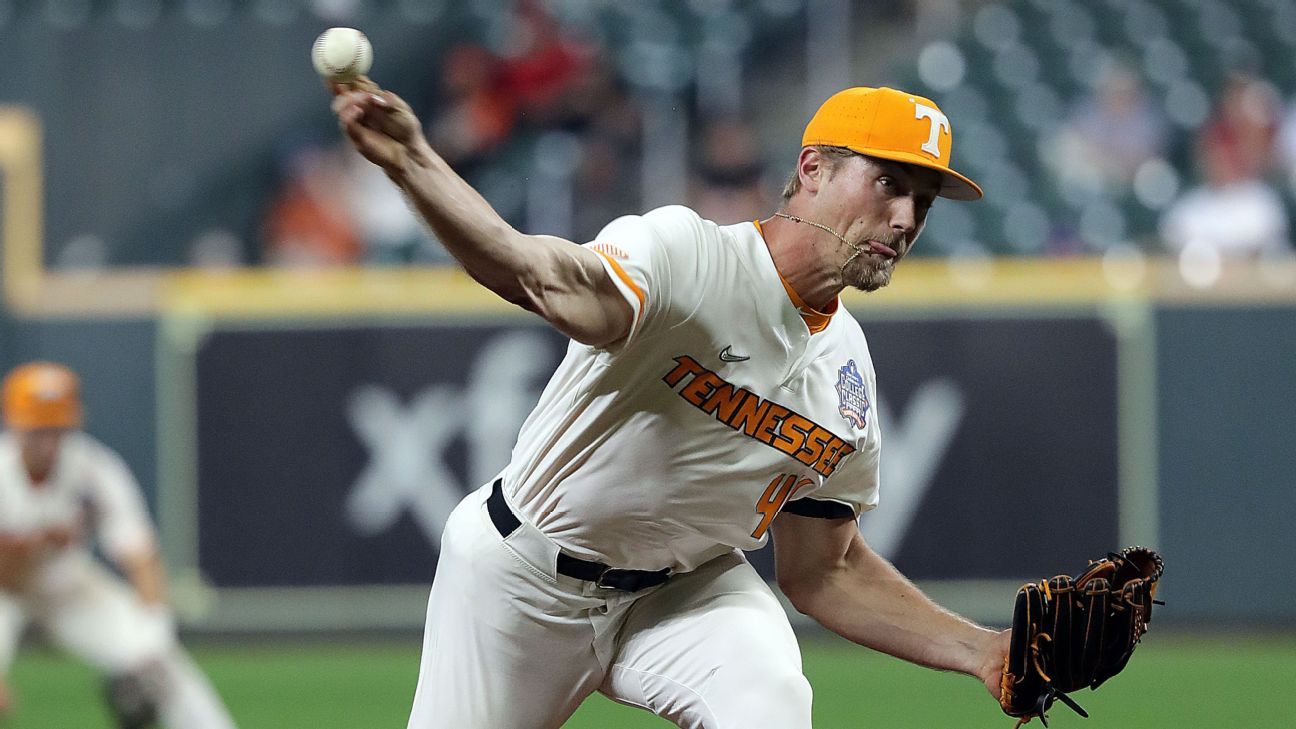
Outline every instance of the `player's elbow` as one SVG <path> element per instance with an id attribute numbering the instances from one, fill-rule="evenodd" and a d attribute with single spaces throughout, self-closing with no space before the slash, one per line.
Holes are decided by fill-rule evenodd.
<path id="1" fill-rule="evenodd" d="M 813 617 L 817 615 L 819 606 L 826 582 L 824 576 L 815 571 L 799 570 L 779 571 L 777 578 L 777 583 L 780 589 L 791 605 L 800 613 Z"/>
<path id="2" fill-rule="evenodd" d="M 565 252 L 551 244 L 542 237 L 524 235 L 519 238 L 519 254 L 511 272 L 517 292 L 526 302 L 524 307 L 549 319 L 557 309 L 565 292 L 573 286 L 572 276 L 568 269 Z"/>

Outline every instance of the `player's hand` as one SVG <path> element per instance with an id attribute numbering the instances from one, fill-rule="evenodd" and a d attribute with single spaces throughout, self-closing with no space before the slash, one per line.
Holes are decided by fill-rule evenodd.
<path id="1" fill-rule="evenodd" d="M 18 592 L 24 585 L 32 570 L 40 546 L 37 540 L 23 535 L 0 533 L 0 588 Z"/>
<path id="2" fill-rule="evenodd" d="M 382 168 L 390 175 L 396 174 L 419 155 L 421 146 L 425 144 L 420 123 L 410 106 L 396 94 L 382 89 L 366 77 L 362 76 L 348 83 L 329 82 L 329 87 L 334 96 L 331 108 L 338 118 L 339 126 L 362 155 Z"/>
<path id="3" fill-rule="evenodd" d="M 80 537 L 80 528 L 77 526 L 57 526 L 46 529 L 42 534 L 42 543 L 47 546 L 59 549 L 68 547 L 70 545 Z"/>
<path id="4" fill-rule="evenodd" d="M 985 646 L 983 659 L 978 675 L 997 703 L 1001 694 L 1001 679 L 1011 642 L 1011 629 L 1006 629 L 992 635 Z"/>

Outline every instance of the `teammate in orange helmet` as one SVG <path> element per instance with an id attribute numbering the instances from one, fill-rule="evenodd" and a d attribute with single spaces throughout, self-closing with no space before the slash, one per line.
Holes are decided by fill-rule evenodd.
<path id="1" fill-rule="evenodd" d="M 0 435 L 0 717 L 12 710 L 14 695 L 5 680 L 26 622 L 34 622 L 57 644 L 101 671 L 107 679 L 109 705 L 122 728 L 151 726 L 155 719 L 171 729 L 232 729 L 233 722 L 206 679 L 179 646 L 166 598 L 165 580 L 153 529 L 139 487 L 120 456 L 81 430 L 83 415 L 78 376 L 63 364 L 34 361 L 14 369 L 4 380 L 2 390 L 4 430 Z M 92 538 L 127 579 L 124 583 L 91 555 Z"/>

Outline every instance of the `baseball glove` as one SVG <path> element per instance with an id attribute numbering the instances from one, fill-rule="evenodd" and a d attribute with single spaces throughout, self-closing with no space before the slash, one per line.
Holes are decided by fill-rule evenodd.
<path id="1" fill-rule="evenodd" d="M 143 673 L 125 673 L 109 677 L 105 683 L 105 696 L 118 727 L 122 729 L 151 729 L 156 726 L 158 719 L 157 691 L 152 677 Z"/>
<path id="2" fill-rule="evenodd" d="M 1093 562 L 1075 578 L 1065 575 L 1022 586 L 1016 594 L 1010 647 L 1001 680 L 1000 704 L 1005 714 L 1018 719 L 1018 727 L 1037 716 L 1047 728 L 1046 712 L 1058 700 L 1086 718 L 1088 714 L 1066 694 L 1087 687 L 1095 689 L 1124 668 L 1143 634 L 1147 631 L 1153 604 L 1164 604 L 1153 599 L 1163 568 L 1163 559 L 1153 550 L 1135 546 Z"/>

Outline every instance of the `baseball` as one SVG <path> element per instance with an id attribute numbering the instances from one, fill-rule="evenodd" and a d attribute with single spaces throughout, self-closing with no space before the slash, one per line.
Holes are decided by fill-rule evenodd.
<path id="1" fill-rule="evenodd" d="M 345 82 L 367 73 L 372 65 L 372 48 L 366 36 L 357 29 L 345 27 L 334 27 L 326 30 L 316 40 L 312 48 L 312 60 L 315 70 L 323 77 L 332 81 Z"/>

